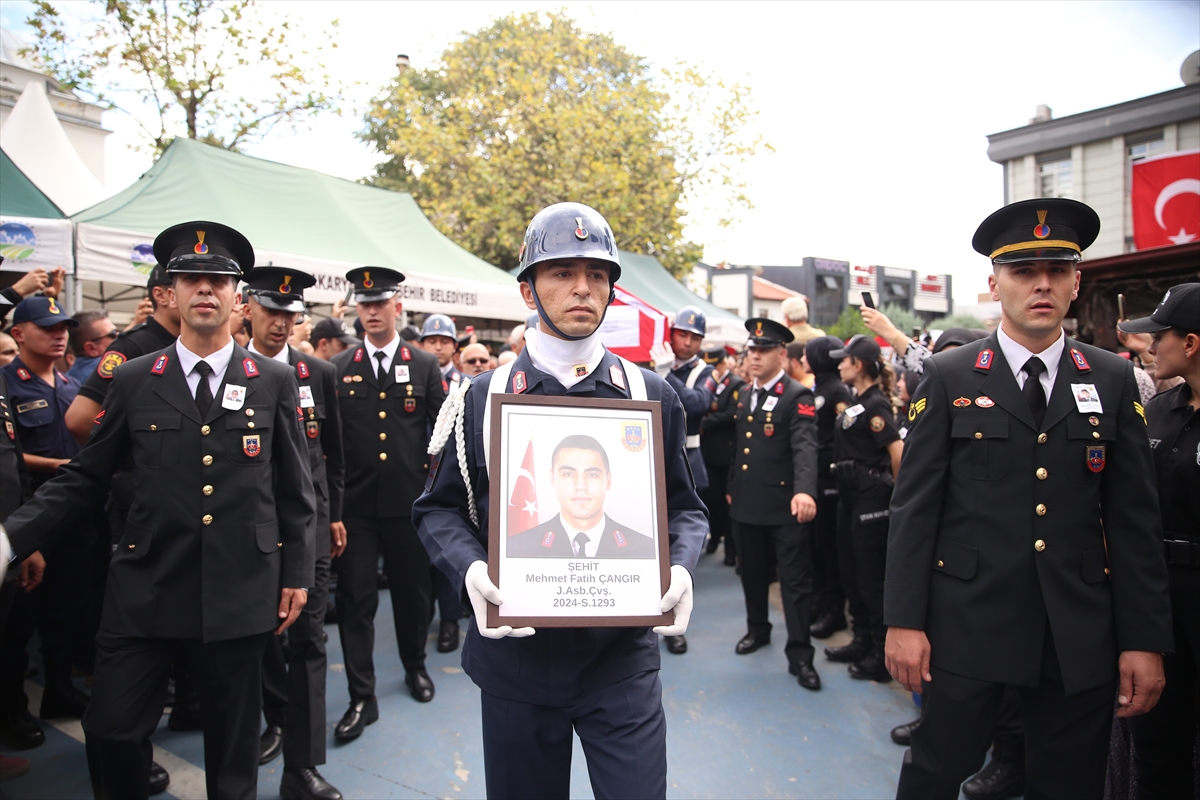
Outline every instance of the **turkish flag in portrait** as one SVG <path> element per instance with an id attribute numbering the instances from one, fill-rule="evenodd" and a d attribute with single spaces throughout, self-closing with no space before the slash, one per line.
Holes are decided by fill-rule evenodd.
<path id="1" fill-rule="evenodd" d="M 1188 243 L 1200 239 L 1200 150 L 1156 156 L 1133 163 L 1131 200 L 1135 246 L 1137 250 Z"/>
<path id="2" fill-rule="evenodd" d="M 507 536 L 513 536 L 538 525 L 539 519 L 537 508 L 536 484 L 534 478 L 534 455 L 531 440 L 527 446 L 520 470 L 517 471 L 507 509 Z"/>

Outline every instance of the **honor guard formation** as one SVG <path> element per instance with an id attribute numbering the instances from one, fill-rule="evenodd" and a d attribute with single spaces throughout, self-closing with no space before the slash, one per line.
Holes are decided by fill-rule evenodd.
<path id="1" fill-rule="evenodd" d="M 868 303 L 861 316 L 872 333 L 840 339 L 810 325 L 804 298 L 786 299 L 780 320 L 745 319 L 745 339 L 716 345 L 701 305 L 679 307 L 642 364 L 617 355 L 600 338 L 623 271 L 615 234 L 602 214 L 582 203 L 554 203 L 533 216 L 521 245 L 515 288 L 532 315 L 503 342 L 485 340 L 447 314 L 429 313 L 412 326 L 401 298 L 404 273 L 368 264 L 345 273 L 354 328 L 337 316 L 308 321 L 316 277 L 285 265 L 256 266 L 252 243 L 228 224 L 193 220 L 160 232 L 139 318 L 122 332 L 100 310 L 67 314 L 53 285 L 41 294 L 0 293 L 16 352 L 0 351 L 0 571 L 5 572 L 0 601 L 0 779 L 28 771 L 31 760 L 12 755 L 45 743 L 44 720 L 80 720 L 92 790 L 97 798 L 143 798 L 169 790 L 151 738 L 168 708 L 171 732 L 200 731 L 208 797 L 257 797 L 261 765 L 277 763 L 280 797 L 331 800 L 344 796 L 322 772 L 335 745 L 342 763 L 367 747 L 386 748 L 380 694 L 406 693 L 417 703 L 439 703 L 426 651 L 461 652 L 461 668 L 478 689 L 478 717 L 454 723 L 481 734 L 484 787 L 489 798 L 569 797 L 573 741 L 579 737 L 595 797 L 666 797 L 670 781 L 661 651 L 674 670 L 729 657 L 729 673 L 766 663 L 801 689 L 776 699 L 801 714 L 854 681 L 822 687 L 822 673 L 901 688 L 918 702 L 914 720 L 889 731 L 899 749 L 890 765 L 898 798 L 1108 797 L 1105 777 L 1136 765 L 1138 798 L 1194 797 L 1200 629 L 1200 283 L 1172 286 L 1150 316 L 1118 323 L 1125 357 L 1067 336 L 1063 322 L 1080 289 L 1080 255 L 1100 233 L 1097 213 L 1073 199 L 1042 198 L 1005 205 L 981 223 L 971 243 L 992 265 L 987 284 L 1001 316 L 992 330 L 950 328 L 924 340 L 906 336 Z M 661 624 L 506 625 L 491 521 L 524 512 L 490 449 L 497 396 L 551 404 L 577 400 L 655 409 L 657 430 L 625 434 L 628 453 L 653 445 L 662 531 L 635 525 L 613 450 L 583 426 L 555 439 L 544 496 L 557 495 L 560 513 L 507 533 L 504 556 L 579 567 L 662 558 Z M 696 569 L 704 556 L 741 585 L 746 620 L 719 654 L 686 639 L 689 623 L 710 613 Z M 381 589 L 387 591 L 398 659 L 375 648 Z M 349 691 L 340 719 L 327 714 L 329 675 Z M 43 685 L 37 704 L 25 693 L 35 668 Z M 771 651 L 774 604 L 786 629 Z"/>

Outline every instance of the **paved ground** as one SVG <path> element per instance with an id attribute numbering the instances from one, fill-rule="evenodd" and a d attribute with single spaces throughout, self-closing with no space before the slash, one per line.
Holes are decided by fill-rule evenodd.
<path id="1" fill-rule="evenodd" d="M 893 798 L 903 749 L 890 742 L 889 729 L 915 716 L 912 700 L 899 687 L 851 680 L 843 667 L 816 658 L 824 686 L 819 693 L 804 691 L 787 672 L 782 650 L 783 622 L 776 597 L 772 612 L 777 642 L 749 656 L 735 656 L 733 646 L 745 629 L 740 585 L 732 568 L 722 566 L 718 556 L 704 556 L 697 573 L 698 599 L 688 635 L 690 651 L 682 657 L 663 652 L 662 680 L 668 724 L 668 796 L 680 798 Z M 328 764 L 320 769 L 349 798 L 483 797 L 484 791 L 478 691 L 459 666 L 459 653 L 437 654 L 431 640 L 428 667 L 438 689 L 433 703 L 417 705 L 407 693 L 391 633 L 390 604 L 384 599 L 377 622 L 377 666 L 381 719 L 358 740 L 344 746 L 332 745 L 332 728 L 348 702 L 336 631 L 330 630 L 328 700 L 330 744 Z M 46 727 L 46 745 L 20 754 L 33 760 L 32 772 L 0 785 L 5 799 L 91 797 L 78 722 Z M 173 784 L 163 797 L 204 798 L 202 744 L 199 733 L 171 733 L 164 720 L 154 739 L 157 760 L 170 770 Z M 582 751 L 576 742 L 571 796 L 592 798 Z M 260 770 L 260 798 L 277 798 L 282 762 L 278 760 Z M 38 709 L 41 688 L 31 681 L 32 709 Z"/>

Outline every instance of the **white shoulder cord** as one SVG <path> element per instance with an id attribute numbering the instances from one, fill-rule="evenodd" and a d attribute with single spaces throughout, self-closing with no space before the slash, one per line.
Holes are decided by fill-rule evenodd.
<path id="1" fill-rule="evenodd" d="M 452 430 L 455 436 L 459 465 L 468 496 L 468 510 L 472 523 L 478 528 L 479 522 L 472 483 L 470 479 L 466 454 L 464 426 L 465 408 L 465 397 L 471 383 L 470 378 L 464 375 L 460 381 L 452 387 L 439 412 L 427 451 L 432 456 L 442 451 Z"/>

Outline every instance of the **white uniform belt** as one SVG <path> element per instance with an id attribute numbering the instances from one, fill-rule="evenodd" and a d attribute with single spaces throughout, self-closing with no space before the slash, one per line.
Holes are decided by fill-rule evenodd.
<path id="1" fill-rule="evenodd" d="M 700 434 L 690 435 L 686 436 L 686 449 L 695 449 L 700 447 Z"/>

